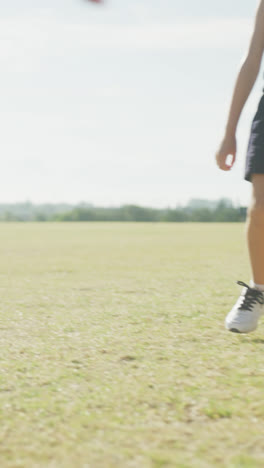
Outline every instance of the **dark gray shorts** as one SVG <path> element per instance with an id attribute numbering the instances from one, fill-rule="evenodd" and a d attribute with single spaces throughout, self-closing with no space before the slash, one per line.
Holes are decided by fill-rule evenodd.
<path id="1" fill-rule="evenodd" d="M 259 102 L 256 114 L 254 116 L 251 126 L 246 156 L 245 170 L 244 179 L 251 182 L 251 177 L 252 173 L 264 173 L 264 91 Z"/>

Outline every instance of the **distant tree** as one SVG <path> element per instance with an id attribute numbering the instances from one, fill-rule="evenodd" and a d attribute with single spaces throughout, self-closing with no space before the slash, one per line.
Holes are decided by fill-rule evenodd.
<path id="1" fill-rule="evenodd" d="M 41 213 L 36 213 L 33 217 L 33 221 L 42 222 L 44 222 L 48 220 L 48 218 L 45 214 Z"/>
<path id="2" fill-rule="evenodd" d="M 162 221 L 167 222 L 185 222 L 190 220 L 190 218 L 189 214 L 185 211 L 181 209 L 170 209 L 164 213 L 162 217 Z"/>
<path id="3" fill-rule="evenodd" d="M 168 208 L 160 209 L 148 207 L 144 207 L 132 204 L 115 207 L 96 207 L 90 204 L 83 202 L 75 206 L 64 203 L 58 204 L 49 204 L 35 205 L 28 201 L 24 203 L 6 204 L 0 204 L 0 221 L 5 221 L 9 222 L 16 221 L 37 221 L 41 222 L 48 221 L 85 222 L 89 221 L 134 222 L 245 222 L 247 214 L 247 207 L 234 207 L 231 200 L 222 197 L 218 202 L 207 200 L 194 199 L 184 207 L 178 205 L 175 209 Z"/>
<path id="4" fill-rule="evenodd" d="M 83 208 L 76 208 L 72 210 L 72 211 L 55 215 L 53 219 L 56 221 L 96 221 L 97 219 L 96 213 L 95 210 Z"/>
<path id="5" fill-rule="evenodd" d="M 157 219 L 156 210 L 154 210 L 150 208 L 146 208 L 135 205 L 126 205 L 120 208 L 125 221 L 129 221 L 140 222 L 140 221 L 149 222 L 157 221 Z"/>
<path id="6" fill-rule="evenodd" d="M 191 221 L 196 222 L 210 222 L 214 221 L 214 217 L 213 213 L 210 209 L 206 208 L 200 208 L 202 209 L 198 209 L 192 212 L 191 219 Z"/>

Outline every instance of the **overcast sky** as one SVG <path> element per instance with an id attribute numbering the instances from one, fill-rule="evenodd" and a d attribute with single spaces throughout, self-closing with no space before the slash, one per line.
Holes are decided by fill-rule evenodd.
<path id="1" fill-rule="evenodd" d="M 30 200 L 34 202 L 75 202 L 84 201 L 106 206 L 133 203 L 149 206 L 172 207 L 179 203 L 185 204 L 190 198 L 209 198 L 230 197 L 235 203 L 248 204 L 252 184 L 243 179 L 246 149 L 251 122 L 264 85 L 262 66 L 260 74 L 241 116 L 238 129 L 238 156 L 232 171 L 223 173 L 217 166 L 213 157 L 223 134 L 235 79 L 252 33 L 257 2 L 250 0 L 200 0 L 132 0 L 104 0 L 104 7 L 81 0 L 0 0 L 0 61 L 1 65 L 0 110 L 1 137 L 0 142 L 1 171 L 0 176 L 1 191 L 0 202 L 8 202 Z"/>

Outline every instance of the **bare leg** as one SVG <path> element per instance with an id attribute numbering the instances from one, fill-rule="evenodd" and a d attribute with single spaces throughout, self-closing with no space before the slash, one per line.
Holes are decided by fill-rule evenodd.
<path id="1" fill-rule="evenodd" d="M 250 203 L 247 211 L 246 230 L 247 240 L 252 272 L 252 277 L 255 283 L 260 284 L 264 284 L 264 174 L 252 174 L 252 194 Z"/>

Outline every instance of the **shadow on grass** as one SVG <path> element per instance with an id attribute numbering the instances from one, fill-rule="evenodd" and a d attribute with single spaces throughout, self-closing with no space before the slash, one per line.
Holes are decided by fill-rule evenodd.
<path id="1" fill-rule="evenodd" d="M 243 343 L 254 344 L 260 344 L 264 345 L 264 339 L 258 338 L 253 338 L 249 336 L 243 336 L 239 335 L 240 340 L 239 341 Z"/>

